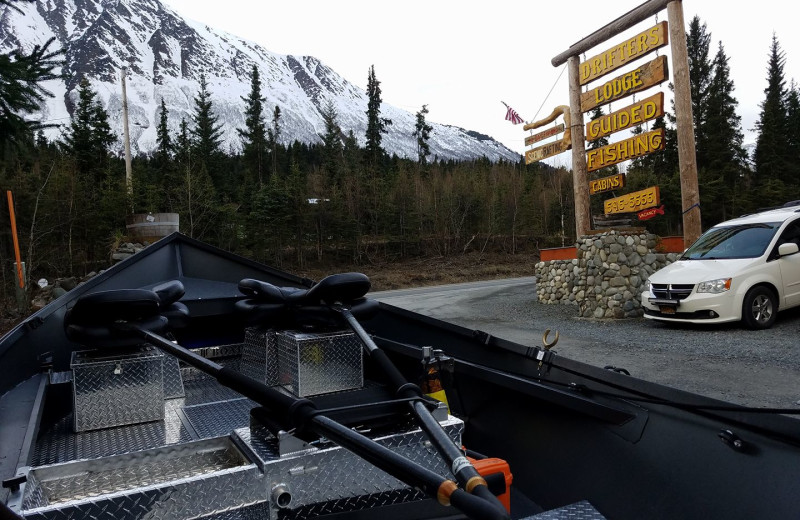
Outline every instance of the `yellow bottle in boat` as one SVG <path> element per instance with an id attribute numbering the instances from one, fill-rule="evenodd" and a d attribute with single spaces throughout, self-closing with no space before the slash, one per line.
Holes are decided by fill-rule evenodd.
<path id="1" fill-rule="evenodd" d="M 424 394 L 447 405 L 447 411 L 450 413 L 449 405 L 446 393 L 442 384 L 440 371 L 443 363 L 452 363 L 452 359 L 444 356 L 440 350 L 435 350 L 427 346 L 423 348 L 423 374 L 421 384 L 421 389 Z"/>

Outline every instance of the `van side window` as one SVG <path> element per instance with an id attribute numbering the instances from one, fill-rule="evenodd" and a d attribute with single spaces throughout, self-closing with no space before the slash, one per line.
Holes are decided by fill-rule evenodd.
<path id="1" fill-rule="evenodd" d="M 800 246 L 800 220 L 795 220 L 794 222 L 790 223 L 787 227 L 783 232 L 777 244 L 792 242 Z"/>
<path id="2" fill-rule="evenodd" d="M 800 219 L 798 219 L 789 224 L 781 234 L 774 248 L 769 255 L 768 260 L 774 260 L 778 258 L 778 248 L 780 244 L 791 242 L 798 244 L 800 247 Z"/>
<path id="3" fill-rule="evenodd" d="M 779 258 L 778 249 L 781 243 L 793 242 L 800 246 L 800 219 L 798 219 L 786 225 L 787 226 L 780 235 L 774 247 L 767 258 L 767 262 L 776 260 Z"/>

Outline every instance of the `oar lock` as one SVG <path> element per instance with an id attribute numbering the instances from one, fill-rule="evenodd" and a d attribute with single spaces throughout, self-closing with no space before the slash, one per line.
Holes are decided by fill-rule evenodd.
<path id="1" fill-rule="evenodd" d="M 543 335 L 542 340 L 544 350 L 549 350 L 557 344 L 559 339 L 559 334 L 556 330 L 555 337 L 551 343 L 547 341 L 548 334 L 550 333 L 550 329 L 546 329 Z"/>

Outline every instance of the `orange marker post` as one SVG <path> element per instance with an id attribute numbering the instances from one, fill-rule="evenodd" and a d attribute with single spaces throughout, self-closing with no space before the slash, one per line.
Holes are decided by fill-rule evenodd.
<path id="1" fill-rule="evenodd" d="M 9 209 L 14 249 L 16 262 L 19 286 L 22 290 L 25 287 L 23 271 L 20 255 L 15 216 L 13 200 L 13 196 L 11 190 L 7 190 L 7 197 Z"/>

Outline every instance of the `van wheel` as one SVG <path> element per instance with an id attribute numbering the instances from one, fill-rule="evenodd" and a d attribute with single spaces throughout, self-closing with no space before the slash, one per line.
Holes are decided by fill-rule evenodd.
<path id="1" fill-rule="evenodd" d="M 765 329 L 772 326 L 776 318 L 778 308 L 776 298 L 773 292 L 769 289 L 760 285 L 749 290 L 744 299 L 742 313 L 742 320 L 748 328 L 755 329 Z"/>

